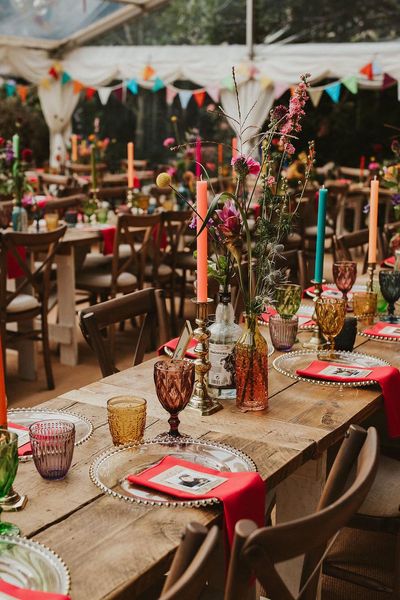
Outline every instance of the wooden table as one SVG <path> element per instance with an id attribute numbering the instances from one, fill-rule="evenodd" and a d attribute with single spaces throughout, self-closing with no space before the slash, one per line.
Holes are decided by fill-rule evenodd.
<path id="1" fill-rule="evenodd" d="M 62 556 L 72 573 L 72 600 L 83 600 L 152 598 L 150 590 L 155 581 L 165 573 L 186 524 L 193 519 L 208 525 L 220 519 L 220 510 L 172 509 L 135 506 L 102 494 L 89 480 L 88 469 L 94 457 L 111 445 L 111 441 L 106 420 L 105 402 L 112 396 L 129 393 L 145 397 L 148 403 L 146 438 L 152 437 L 167 429 L 167 415 L 157 401 L 152 378 L 154 359 L 65 394 L 43 405 L 53 408 L 69 408 L 90 418 L 95 425 L 95 432 L 89 441 L 76 449 L 71 469 L 65 481 L 47 482 L 40 478 L 32 463 L 20 464 L 15 487 L 29 496 L 27 507 L 21 513 L 7 514 L 7 519 L 19 525 L 23 533 L 51 547 Z M 194 436 L 230 444 L 247 453 L 256 463 L 269 493 L 276 491 L 276 519 L 280 522 L 313 511 L 324 482 L 327 450 L 342 439 L 350 423 L 359 423 L 382 407 L 382 397 L 378 387 L 343 389 L 324 387 L 291 380 L 273 370 L 271 358 L 269 398 L 269 408 L 266 412 L 246 414 L 239 413 L 232 402 L 224 402 L 224 410 L 206 418 L 186 409 L 181 415 L 181 430 Z M 358 337 L 357 342 L 361 351 L 380 356 L 400 365 L 399 346 L 394 343 L 381 343 Z M 282 565 L 282 569 L 292 574 L 297 572 L 292 565 Z"/>

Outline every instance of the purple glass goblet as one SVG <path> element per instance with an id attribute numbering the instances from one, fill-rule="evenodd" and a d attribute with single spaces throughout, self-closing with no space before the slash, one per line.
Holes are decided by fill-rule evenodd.
<path id="1" fill-rule="evenodd" d="M 157 396 L 162 406 L 170 415 L 168 422 L 170 426 L 170 431 L 162 435 L 174 437 L 181 437 L 179 430 L 179 422 L 178 413 L 185 408 L 191 398 L 195 377 L 195 373 L 194 364 L 186 360 L 163 360 L 155 363 L 154 368 L 154 379 Z"/>
<path id="2" fill-rule="evenodd" d="M 357 274 L 357 263 L 354 261 L 338 261 L 333 264 L 333 275 L 335 283 L 338 289 L 342 292 L 346 305 L 348 311 L 348 294 L 352 288 L 356 280 Z"/>
<path id="3" fill-rule="evenodd" d="M 53 480 L 58 480 L 62 479 L 66 476 L 71 464 L 73 455 L 75 439 L 75 427 L 74 423 L 66 421 L 44 420 L 32 424 L 29 428 L 30 441 L 32 449 L 32 454 L 35 465 L 39 473 L 44 479 Z"/>

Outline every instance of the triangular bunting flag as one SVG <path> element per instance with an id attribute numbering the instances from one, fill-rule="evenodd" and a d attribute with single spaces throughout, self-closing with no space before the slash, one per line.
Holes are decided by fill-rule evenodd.
<path id="1" fill-rule="evenodd" d="M 91 100 L 96 92 L 96 89 L 94 88 L 88 87 L 90 88 L 86 88 L 86 98 L 87 100 Z"/>
<path id="2" fill-rule="evenodd" d="M 155 73 L 155 71 L 150 65 L 146 65 L 148 66 L 145 66 L 142 72 L 142 76 L 145 81 L 146 81 L 153 77 Z"/>
<path id="3" fill-rule="evenodd" d="M 289 87 L 290 86 L 286 83 L 276 82 L 274 84 L 274 99 L 278 99 L 279 98 L 286 92 Z"/>
<path id="4" fill-rule="evenodd" d="M 97 90 L 97 91 L 100 101 L 102 105 L 106 105 L 108 102 L 110 95 L 112 91 L 112 88 L 108 87 L 102 87 Z"/>
<path id="5" fill-rule="evenodd" d="M 166 90 L 166 99 L 167 105 L 172 105 L 173 101 L 177 94 L 177 91 L 174 89 L 170 87 L 167 87 Z"/>
<path id="6" fill-rule="evenodd" d="M 340 82 L 337 82 L 330 85 L 325 88 L 326 93 L 328 94 L 334 103 L 338 103 L 340 98 L 341 84 Z"/>
<path id="7" fill-rule="evenodd" d="M 42 88 L 47 89 L 51 88 L 50 87 L 50 83 L 49 79 L 45 78 L 41 80 L 39 84 Z"/>
<path id="8" fill-rule="evenodd" d="M 73 92 L 74 94 L 78 94 L 84 89 L 84 85 L 80 82 L 76 80 L 74 80 L 73 83 Z"/>
<path id="9" fill-rule="evenodd" d="M 118 99 L 121 103 L 123 98 L 123 94 L 122 85 L 121 87 L 115 88 L 113 91 L 114 94 L 117 99 Z"/>
<path id="10" fill-rule="evenodd" d="M 230 75 L 226 77 L 221 81 L 222 87 L 232 91 L 235 87 L 233 77 Z"/>
<path id="11" fill-rule="evenodd" d="M 343 85 L 348 89 L 351 93 L 356 94 L 358 90 L 358 84 L 357 77 L 353 76 L 348 76 L 342 80 Z"/>
<path id="12" fill-rule="evenodd" d="M 386 89 L 397 83 L 397 80 L 387 73 L 384 73 L 383 76 L 382 89 Z"/>
<path id="13" fill-rule="evenodd" d="M 199 108 L 201 108 L 204 103 L 205 99 L 205 95 L 206 95 L 205 91 L 198 91 L 193 93 L 194 98 Z"/>
<path id="14" fill-rule="evenodd" d="M 311 89 L 313 88 L 309 88 L 308 87 L 307 92 L 310 97 L 312 103 L 314 107 L 317 107 L 318 105 L 323 92 L 323 88 Z"/>
<path id="15" fill-rule="evenodd" d="M 6 96 L 9 97 L 13 96 L 15 94 L 16 88 L 16 82 L 13 80 L 8 80 L 7 82 L 6 80 L 5 86 Z"/>
<path id="16" fill-rule="evenodd" d="M 373 61 L 372 66 L 373 75 L 382 75 L 382 69 L 380 65 L 377 61 Z"/>
<path id="17" fill-rule="evenodd" d="M 186 90 L 181 90 L 183 91 L 179 91 L 179 98 L 183 109 L 186 109 L 190 100 L 192 96 L 192 91 Z"/>
<path id="18" fill-rule="evenodd" d="M 64 85 L 71 81 L 72 79 L 70 75 L 66 72 L 63 72 L 61 77 L 61 81 L 62 85 Z"/>
<path id="19" fill-rule="evenodd" d="M 250 73 L 250 65 L 247 63 L 240 63 L 237 68 L 236 71 L 239 75 L 244 75 L 242 76 L 248 77 Z"/>
<path id="20" fill-rule="evenodd" d="M 158 77 L 156 77 L 153 87 L 152 86 L 152 91 L 155 92 L 162 90 L 165 86 L 164 82 Z"/>
<path id="21" fill-rule="evenodd" d="M 25 103 L 26 101 L 28 90 L 28 86 L 22 85 L 18 85 L 16 89 L 19 97 L 22 103 Z"/>
<path id="22" fill-rule="evenodd" d="M 364 75 L 370 80 L 373 80 L 373 67 L 372 63 L 368 63 L 361 68 L 359 72 Z"/>
<path id="23" fill-rule="evenodd" d="M 49 69 L 48 74 L 56 80 L 58 80 L 59 76 L 59 74 L 55 66 L 53 66 Z"/>
<path id="24" fill-rule="evenodd" d="M 205 88 L 207 93 L 213 101 L 217 103 L 219 102 L 220 94 L 220 90 L 219 86 L 209 86 Z"/>
<path id="25" fill-rule="evenodd" d="M 262 89 L 266 89 L 273 84 L 273 82 L 269 77 L 265 76 L 261 76 L 260 79 L 260 84 Z"/>
<path id="26" fill-rule="evenodd" d="M 126 85 L 127 89 L 129 89 L 130 92 L 135 95 L 138 94 L 138 84 L 136 79 L 132 78 L 132 79 L 128 81 Z"/>

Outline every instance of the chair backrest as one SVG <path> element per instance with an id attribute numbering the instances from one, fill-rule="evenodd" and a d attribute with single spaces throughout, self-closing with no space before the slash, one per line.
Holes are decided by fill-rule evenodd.
<path id="1" fill-rule="evenodd" d="M 70 171 L 78 175 L 91 175 L 91 163 L 86 164 L 76 163 L 70 163 L 69 168 Z M 96 164 L 96 170 L 97 174 L 101 179 L 101 175 L 108 169 L 107 164 L 98 162 Z"/>
<path id="2" fill-rule="evenodd" d="M 86 198 L 85 194 L 74 194 L 68 196 L 58 197 L 53 199 L 48 202 L 44 208 L 44 212 L 47 213 L 56 211 L 61 217 L 67 209 L 78 208 L 85 202 Z"/>
<path id="3" fill-rule="evenodd" d="M 158 336 L 157 344 L 161 345 L 170 339 L 164 291 L 147 288 L 83 309 L 80 314 L 80 327 L 86 340 L 96 355 L 103 377 L 118 372 L 115 362 L 115 357 L 113 353 L 114 348 L 103 334 L 106 328 L 117 323 L 140 316 L 143 317 L 134 354 L 133 365 L 141 364 L 152 333 L 157 328 Z"/>
<path id="4" fill-rule="evenodd" d="M 362 504 L 374 480 L 378 465 L 379 443 L 376 428 L 369 428 L 368 432 L 357 426 L 351 425 L 329 475 L 316 512 L 300 519 L 275 526 L 258 529 L 252 521 L 240 521 L 236 526 L 234 543 L 229 568 L 225 596 L 225 600 L 244 600 L 249 589 L 251 577 L 255 575 L 264 588 L 269 600 L 315 600 L 322 561 L 339 530 L 346 525 Z M 305 555 L 299 593 L 295 596 L 291 593 L 276 569 L 276 564 Z M 357 460 L 357 470 L 355 478 L 351 485 L 346 490 L 346 484 L 352 468 Z"/>
<path id="5" fill-rule="evenodd" d="M 203 592 L 212 571 L 217 549 L 219 537 L 219 531 L 217 526 L 213 526 L 209 531 L 202 525 L 198 523 L 189 523 L 186 528 L 182 541 L 175 554 L 172 565 L 167 577 L 159 600 L 198 600 Z"/>
<path id="6" fill-rule="evenodd" d="M 73 178 L 70 176 L 57 174 L 45 173 L 41 173 L 38 175 L 38 179 L 39 187 L 40 191 L 47 195 L 55 195 L 54 192 L 56 189 L 56 195 L 58 196 L 68 192 L 69 189 L 73 187 Z"/>
<path id="7" fill-rule="evenodd" d="M 64 226 L 54 231 L 45 233 L 28 233 L 7 231 L 0 234 L 0 311 L 6 311 L 8 306 L 19 294 L 24 292 L 27 287 L 31 287 L 33 293 L 46 308 L 50 286 L 50 274 L 52 262 L 59 243 L 68 227 Z M 10 257 L 14 260 L 20 272 L 15 290 L 11 292 L 7 292 L 7 262 Z M 32 258 L 38 254 L 43 257 L 38 266 Z M 24 259 L 20 248 L 24 248 L 28 257 Z"/>
<path id="8" fill-rule="evenodd" d="M 126 185 L 119 185 L 121 186 L 106 187 L 102 187 L 97 190 L 96 194 L 98 199 L 107 201 L 111 200 L 115 200 L 122 201 L 122 203 L 126 203 L 127 197 L 127 193 L 128 189 Z"/>
<path id="9" fill-rule="evenodd" d="M 185 210 L 183 211 L 164 211 L 161 215 L 167 239 L 169 250 L 172 260 L 173 266 L 175 266 L 174 260 L 180 247 L 182 238 L 186 231 L 193 216 L 193 210 Z"/>
<path id="10" fill-rule="evenodd" d="M 338 236 L 334 236 L 333 239 L 334 257 L 335 261 L 340 260 L 354 260 L 351 251 L 353 249 L 368 245 L 369 237 L 369 230 L 368 228 Z M 382 238 L 378 229 L 377 244 L 377 252 L 378 260 L 383 260 Z M 367 271 L 368 250 L 365 251 L 362 274 Z"/>
<path id="11" fill-rule="evenodd" d="M 395 221 L 397 222 L 392 222 L 384 225 L 383 232 L 384 241 L 383 239 L 384 246 L 384 257 L 386 258 L 391 255 L 390 243 L 392 236 L 400 230 L 400 221 Z"/>

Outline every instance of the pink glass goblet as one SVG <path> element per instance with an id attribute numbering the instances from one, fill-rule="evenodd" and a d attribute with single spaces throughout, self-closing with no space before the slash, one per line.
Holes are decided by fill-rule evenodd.
<path id="1" fill-rule="evenodd" d="M 157 396 L 162 406 L 170 415 L 168 422 L 170 426 L 170 432 L 161 435 L 164 437 L 170 436 L 174 438 L 181 437 L 178 427 L 180 422 L 178 417 L 178 413 L 185 408 L 191 398 L 195 377 L 194 363 L 184 360 L 163 360 L 155 363 L 154 368 L 154 379 Z"/>
<path id="2" fill-rule="evenodd" d="M 356 280 L 357 274 L 357 263 L 354 261 L 338 261 L 333 264 L 333 275 L 335 283 L 337 287 L 342 293 L 347 307 L 348 307 L 348 294 L 352 288 Z"/>

